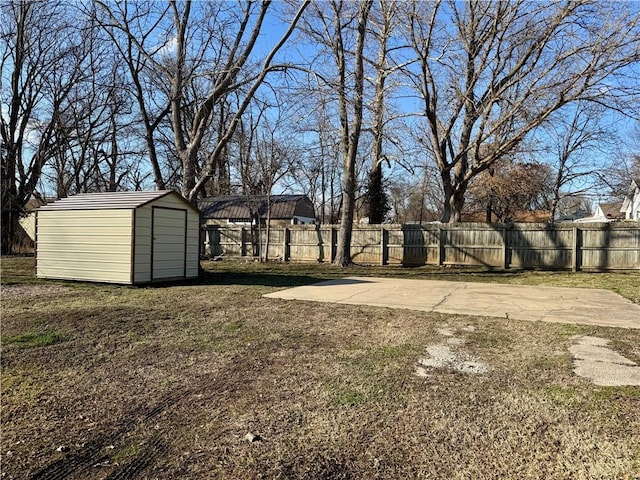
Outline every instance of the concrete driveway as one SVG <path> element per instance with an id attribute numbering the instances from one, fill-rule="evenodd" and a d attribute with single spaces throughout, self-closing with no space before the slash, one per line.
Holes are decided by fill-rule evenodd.
<path id="1" fill-rule="evenodd" d="M 348 277 L 343 279 L 327 281 L 312 285 L 293 288 L 264 295 L 271 298 L 325 302 L 343 304 L 366 305 L 444 313 L 498 317 L 521 320 L 540 321 L 628 328 L 640 328 L 640 306 L 610 291 L 594 289 L 530 286 L 442 281 L 360 277 Z"/>

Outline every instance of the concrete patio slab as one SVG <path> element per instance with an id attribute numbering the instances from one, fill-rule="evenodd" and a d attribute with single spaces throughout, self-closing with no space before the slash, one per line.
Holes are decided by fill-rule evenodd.
<path id="1" fill-rule="evenodd" d="M 577 336 L 572 338 L 573 342 L 569 350 L 574 359 L 574 373 L 589 380 L 596 385 L 608 386 L 640 385 L 640 367 L 634 362 L 607 347 L 609 340 L 603 338 L 587 336 Z"/>
<path id="2" fill-rule="evenodd" d="M 610 291 L 593 289 L 458 282 L 361 277 L 348 277 L 343 279 L 327 281 L 311 285 L 292 288 L 265 295 L 270 298 L 327 302 L 341 304 L 366 305 L 444 313 L 499 317 L 512 319 L 629 328 L 640 328 L 640 306 Z"/>

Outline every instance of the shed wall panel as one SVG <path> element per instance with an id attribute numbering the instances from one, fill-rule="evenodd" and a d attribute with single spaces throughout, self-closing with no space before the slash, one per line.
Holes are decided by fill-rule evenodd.
<path id="1" fill-rule="evenodd" d="M 38 214 L 37 261 L 37 277 L 42 278 L 54 278 L 123 283 L 131 283 L 131 220 L 132 210 L 115 210 L 94 211 L 43 211 Z"/>
<path id="2" fill-rule="evenodd" d="M 135 253 L 134 279 L 134 283 L 143 283 L 151 281 L 151 240 L 152 236 L 151 223 L 151 214 L 152 210 L 150 206 L 145 206 L 136 210 L 135 215 L 135 245 L 134 249 Z"/>
<path id="3" fill-rule="evenodd" d="M 199 273 L 200 234 L 200 217 L 197 210 L 189 208 L 185 203 L 175 196 L 165 196 L 152 203 L 153 206 L 158 207 L 186 209 L 187 215 L 187 237 L 186 260 L 186 278 L 196 278 Z"/>
<path id="4" fill-rule="evenodd" d="M 185 277 L 185 260 L 186 210 L 154 206 L 152 214 L 153 235 L 152 262 L 152 280 L 157 280 L 181 277 Z"/>

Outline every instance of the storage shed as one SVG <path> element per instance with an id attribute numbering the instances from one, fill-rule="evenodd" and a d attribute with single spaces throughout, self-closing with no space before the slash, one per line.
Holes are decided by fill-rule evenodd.
<path id="1" fill-rule="evenodd" d="M 197 277 L 199 272 L 199 210 L 174 191 L 150 191 L 146 192 L 120 192 L 81 194 L 62 199 L 36 209 L 36 276 L 40 278 L 65 279 L 125 284 L 137 284 Z"/>

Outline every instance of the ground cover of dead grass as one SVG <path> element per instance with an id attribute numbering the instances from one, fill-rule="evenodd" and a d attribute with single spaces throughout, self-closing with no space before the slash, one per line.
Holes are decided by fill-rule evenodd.
<path id="1" fill-rule="evenodd" d="M 281 301 L 261 297 L 277 289 L 344 275 L 344 271 L 330 267 L 245 264 L 229 262 L 205 263 L 206 274 L 198 283 L 141 288 L 32 280 L 26 260 L 2 259 L 2 286 L 24 289 L 23 295 L 2 295 L 2 444 L 2 473 L 5 478 L 457 478 L 562 478 L 587 479 L 636 478 L 640 476 L 640 387 L 597 387 L 573 375 L 568 347 L 574 334 L 608 337 L 626 357 L 640 363 L 640 331 L 404 311 L 370 307 Z M 433 369 L 425 379 L 414 376 L 415 365 L 428 346 L 442 342 L 445 329 L 465 342 L 458 347 L 489 366 L 487 374 L 469 375 L 445 368 Z M 619 285 L 637 283 L 638 277 L 597 273 L 597 281 Z M 593 279 L 548 275 L 546 282 L 581 282 L 591 287 Z M 543 278 L 543 274 L 513 274 L 510 281 Z M 436 275 L 436 271 L 405 270 L 418 278 Z M 248 431 L 260 437 L 253 443 L 244 438 Z M 494 282 L 491 274 L 467 272 Z M 362 275 L 366 268 L 348 274 Z M 496 273 L 500 281 L 510 278 Z"/>

